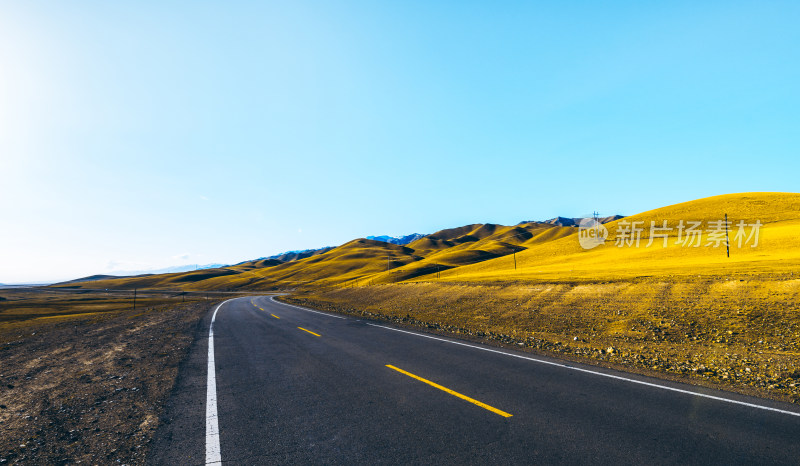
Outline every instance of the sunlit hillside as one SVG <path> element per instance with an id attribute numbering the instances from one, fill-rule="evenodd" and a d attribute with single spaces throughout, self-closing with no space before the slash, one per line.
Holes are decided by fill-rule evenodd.
<path id="1" fill-rule="evenodd" d="M 571 236 L 530 248 L 517 254 L 517 269 L 506 259 L 488 261 L 441 273 L 441 280 L 475 281 L 542 280 L 601 280 L 652 276 L 749 274 L 764 273 L 800 273 L 800 193 L 746 193 L 715 196 L 652 210 L 606 224 L 609 234 L 604 244 L 588 250 L 579 245 L 577 231 Z M 724 219 L 726 213 L 729 221 L 730 258 L 726 254 L 724 231 L 718 237 L 724 238 L 718 244 L 708 230 L 716 230 L 716 222 Z M 682 244 L 678 244 L 681 220 L 687 228 L 691 222 L 701 222 L 702 235 L 698 241 L 695 236 L 689 245 L 686 227 L 681 233 Z M 631 232 L 635 223 L 642 231 L 637 248 L 634 235 L 620 234 L 621 229 Z M 667 230 L 657 230 L 650 246 L 651 220 L 657 229 L 667 220 Z M 744 222 L 741 234 L 738 224 Z M 752 227 L 759 221 L 761 227 Z"/>
<path id="2" fill-rule="evenodd" d="M 440 231 L 404 246 L 366 239 L 357 239 L 323 253 L 297 260 L 283 262 L 276 260 L 255 260 L 227 267 L 176 274 L 166 274 L 70 283 L 64 285 L 95 289 L 142 288 L 163 288 L 197 290 L 271 289 L 311 286 L 318 287 L 396 282 L 431 273 L 504 256 L 574 233 L 575 228 L 536 223 L 514 226 L 506 226 L 490 224 L 477 224 Z"/>
<path id="3" fill-rule="evenodd" d="M 273 287 L 330 286 L 378 273 L 387 269 L 397 267 L 420 260 L 421 256 L 416 255 L 414 250 L 405 246 L 365 239 L 356 239 L 322 254 L 295 261 L 288 262 L 272 267 L 254 270 L 240 275 L 231 280 L 215 279 L 201 285 L 214 288 L 227 286 L 240 287 L 245 286 L 256 289 L 265 289 Z"/>
<path id="4" fill-rule="evenodd" d="M 586 232 L 602 230 L 572 227 L 565 230 L 542 230 L 541 235 L 552 235 L 551 240 L 536 242 L 536 235 L 513 247 L 526 247 L 515 253 L 475 263 L 451 264 L 448 259 L 471 250 L 459 251 L 460 243 L 449 238 L 420 240 L 431 252 L 423 259 L 397 269 L 412 269 L 424 263 L 439 264 L 439 269 L 389 285 L 386 272 L 357 282 L 357 286 L 302 290 L 285 299 L 297 304 L 461 336 L 468 335 L 516 346 L 615 363 L 648 371 L 764 391 L 800 401 L 798 365 L 800 273 L 800 193 L 747 193 L 716 196 L 655 209 L 605 224 L 608 234 L 604 241 L 588 242 Z M 507 238 L 495 237 L 500 228 L 471 243 L 483 251 L 511 246 Z M 726 252 L 724 218 L 727 213 L 729 225 L 730 258 Z M 458 237 L 486 229 L 471 226 L 458 232 Z M 447 248 L 437 249 L 445 240 L 454 243 Z"/>
<path id="5" fill-rule="evenodd" d="M 507 226 L 491 224 L 478 224 L 441 231 L 420 239 L 407 246 L 415 248 L 415 252 L 424 256 L 421 260 L 369 277 L 369 283 L 391 283 L 429 274 L 439 274 L 443 271 L 457 269 L 469 265 L 500 258 L 576 233 L 576 228 L 556 226 L 548 224 L 531 222 L 515 226 Z"/>
<path id="6" fill-rule="evenodd" d="M 514 226 L 476 224 L 439 231 L 403 246 L 365 239 L 357 239 L 323 253 L 293 261 L 255 260 L 224 268 L 67 284 L 88 288 L 161 288 L 195 290 L 280 289 L 308 287 L 353 286 L 428 280 L 469 282 L 520 281 L 587 281 L 698 275 L 707 276 L 774 273 L 791 274 L 800 270 L 800 193 L 746 193 L 716 196 L 660 208 L 604 224 L 609 232 L 604 243 L 590 249 L 580 246 L 578 228 L 532 222 Z M 727 255 L 723 220 L 727 213 L 729 224 L 727 235 L 731 256 Z"/>

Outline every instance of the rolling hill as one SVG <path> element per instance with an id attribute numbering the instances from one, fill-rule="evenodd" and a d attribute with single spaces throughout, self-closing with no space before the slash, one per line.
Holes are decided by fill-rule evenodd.
<path id="1" fill-rule="evenodd" d="M 261 259 L 276 260 L 283 262 L 287 262 L 306 258 L 314 255 L 321 254 L 333 249 L 333 247 L 329 246 L 324 248 L 290 251 L 275 255 L 266 257 Z"/>
<path id="2" fill-rule="evenodd" d="M 595 360 L 602 364 L 618 364 L 642 373 L 747 390 L 800 402 L 799 363 L 800 321 L 800 193 L 744 193 L 710 197 L 651 210 L 605 224 L 608 234 L 604 241 L 586 242 L 587 233 L 604 230 L 553 226 L 515 246 L 502 235 L 528 236 L 492 225 L 472 225 L 435 234 L 414 244 L 424 259 L 399 267 L 398 271 L 433 264 L 445 264 L 453 257 L 463 261 L 444 270 L 421 270 L 427 274 L 405 277 L 398 283 L 379 282 L 376 275 L 344 287 L 304 289 L 281 299 L 304 306 L 389 322 L 461 338 L 466 335 L 503 345 L 533 348 L 571 358 Z M 525 247 L 513 254 L 470 263 L 459 255 L 518 246 Z M 729 219 L 730 258 L 725 248 L 724 215 Z M 689 230 L 701 232 L 700 242 Z"/>
<path id="3" fill-rule="evenodd" d="M 187 272 L 115 279 L 98 277 L 82 282 L 57 285 L 90 288 L 175 288 L 196 290 L 277 289 L 348 286 L 431 280 L 464 282 L 553 281 L 600 281 L 642 277 L 776 273 L 800 270 L 800 193 L 745 193 L 716 196 L 665 207 L 622 218 L 611 217 L 605 226 L 609 233 L 603 244 L 591 249 L 583 249 L 578 240 L 579 227 L 558 225 L 581 220 L 522 223 L 518 225 L 474 224 L 442 230 L 402 245 L 361 238 L 336 247 L 305 251 L 288 261 L 275 258 L 265 258 L 225 267 Z M 731 223 L 729 235 L 732 246 L 729 258 L 725 253 L 724 242 L 706 247 L 709 231 L 726 213 Z M 700 222 L 702 237 L 698 246 L 678 243 L 686 239 L 689 222 Z M 760 222 L 758 229 L 758 245 L 750 234 L 756 221 Z M 655 235 L 650 245 L 651 226 L 662 228 L 666 220 L 667 230 L 652 230 Z M 739 234 L 738 222 L 744 222 L 744 236 Z M 631 230 L 639 233 L 625 236 Z"/>
<path id="4" fill-rule="evenodd" d="M 746 193 L 716 196 L 660 208 L 617 220 L 606 225 L 610 235 L 602 245 L 588 250 L 582 248 L 576 236 L 553 241 L 517 254 L 518 267 L 515 271 L 505 263 L 493 261 L 462 267 L 457 275 L 451 272 L 442 274 L 441 280 L 493 281 L 524 280 L 548 281 L 575 280 L 604 280 L 683 275 L 712 275 L 774 273 L 795 273 L 800 271 L 800 193 Z M 726 255 L 724 240 L 716 247 L 708 245 L 708 228 L 724 218 L 726 213 L 731 224 L 729 235 L 731 244 L 730 257 Z M 700 222 L 703 233 L 699 246 L 676 243 L 679 239 L 679 225 L 682 220 L 687 227 L 692 222 Z M 634 222 L 643 229 L 638 246 L 624 242 L 619 246 L 617 240 L 621 229 L 629 230 Z M 755 238 L 747 242 L 753 228 L 745 225 L 741 248 L 737 239 L 739 221 L 751 225 L 760 222 L 757 245 L 753 247 Z M 663 237 L 656 237 L 649 247 L 651 221 L 657 228 L 662 227 L 665 220 L 670 230 L 654 233 L 667 235 L 665 248 Z"/>
<path id="5" fill-rule="evenodd" d="M 384 235 L 378 236 L 367 236 L 366 240 L 367 239 L 385 242 L 394 244 L 405 245 L 409 243 L 425 236 L 417 233 L 407 235 L 401 236 L 396 237 Z"/>

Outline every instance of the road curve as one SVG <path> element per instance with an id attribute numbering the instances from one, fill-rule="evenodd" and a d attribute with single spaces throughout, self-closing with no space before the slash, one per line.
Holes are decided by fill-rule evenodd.
<path id="1" fill-rule="evenodd" d="M 210 314 L 198 331 L 188 359 L 182 366 L 151 448 L 148 464 L 206 464 L 208 393 L 213 368 L 221 464 L 484 464 L 489 463 L 542 464 L 797 464 L 800 459 L 800 411 L 795 406 L 668 382 L 511 351 L 394 329 L 359 319 L 316 312 L 277 302 L 268 297 L 235 298 L 220 306 L 213 327 L 213 362 L 208 364 Z"/>

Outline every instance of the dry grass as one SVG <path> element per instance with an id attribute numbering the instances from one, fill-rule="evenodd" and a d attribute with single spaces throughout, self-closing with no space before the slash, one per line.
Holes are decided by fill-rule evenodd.
<path id="1" fill-rule="evenodd" d="M 738 278 L 800 272 L 800 193 L 747 193 L 717 196 L 665 207 L 618 220 L 607 225 L 612 235 L 605 244 L 587 251 L 579 246 L 576 228 L 533 223 L 514 226 L 479 224 L 444 230 L 420 239 L 404 247 L 363 239 L 352 241 L 322 254 L 278 265 L 273 261 L 254 261 L 239 266 L 174 274 L 88 282 L 72 285 L 87 288 L 107 288 L 118 289 L 149 288 L 197 290 L 268 290 L 294 288 L 313 288 L 432 280 L 481 283 L 502 282 L 558 282 L 626 280 L 648 277 L 695 277 L 734 276 Z M 676 244 L 679 221 L 701 221 L 705 230 L 712 221 L 721 220 L 726 213 L 733 224 L 741 220 L 749 224 L 757 220 L 761 222 L 758 247 L 737 247 L 735 225 L 730 234 L 733 245 L 730 258 L 726 257 L 724 247 L 683 247 Z M 642 222 L 644 229 L 639 247 L 615 247 L 614 235 L 623 222 Z M 665 219 L 673 229 L 666 248 L 659 239 L 648 248 L 650 221 L 660 225 Z"/>
<path id="2" fill-rule="evenodd" d="M 545 281 L 606 280 L 633 279 L 643 277 L 690 277 L 774 274 L 800 273 L 800 249 L 797 239 L 800 235 L 800 194 L 788 193 L 746 193 L 711 197 L 645 212 L 607 224 L 611 234 L 605 245 L 589 250 L 582 249 L 575 235 L 538 245 L 517 254 L 517 270 L 507 258 L 478 263 L 442 273 L 441 280 L 481 282 Z M 680 221 L 702 221 L 705 229 L 709 222 L 723 219 L 726 213 L 733 224 L 741 220 L 751 224 L 758 219 L 762 224 L 758 246 L 754 248 L 747 246 L 740 248 L 733 242 L 735 231 L 730 234 L 732 246 L 730 259 L 726 256 L 724 247 L 683 247 L 675 244 L 677 237 L 677 226 Z M 643 222 L 645 230 L 639 247 L 616 247 L 614 234 L 622 222 Z M 662 247 L 662 240 L 658 239 L 649 247 L 644 247 L 648 242 L 650 221 L 660 226 L 665 219 L 673 229 L 666 248 Z M 703 245 L 707 238 L 704 234 Z"/>
<path id="3" fill-rule="evenodd" d="M 540 224 L 530 223 L 525 225 L 507 226 L 486 224 L 474 225 L 442 231 L 404 246 L 363 239 L 354 240 L 326 252 L 303 259 L 276 265 L 276 261 L 255 261 L 219 269 L 118 279 L 97 280 L 70 284 L 66 286 L 89 289 L 134 289 L 235 290 L 268 290 L 312 287 L 317 288 L 338 286 L 355 281 L 375 283 L 389 283 L 409 279 L 441 270 L 458 267 L 500 257 L 573 234 L 576 229 Z"/>
<path id="4" fill-rule="evenodd" d="M 133 292 L 97 292 L 81 290 L 64 290 L 41 288 L 35 289 L 9 289 L 0 291 L 0 331 L 31 325 L 32 320 L 73 316 L 80 317 L 96 314 L 102 314 L 133 309 Z M 182 294 L 178 292 L 137 292 L 136 306 L 140 309 L 169 306 L 188 301 L 205 300 L 205 295 Z"/>

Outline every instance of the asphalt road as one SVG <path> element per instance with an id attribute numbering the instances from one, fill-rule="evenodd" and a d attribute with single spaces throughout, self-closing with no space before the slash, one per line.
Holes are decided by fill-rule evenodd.
<path id="1" fill-rule="evenodd" d="M 201 329 L 180 374 L 151 449 L 150 464 L 206 464 L 208 443 L 218 439 L 222 464 L 570 464 L 800 464 L 800 410 L 795 406 L 679 384 L 423 334 L 384 327 L 368 321 L 314 312 L 276 302 L 267 297 L 231 299 L 219 308 L 213 328 L 213 373 L 208 372 L 209 315 Z M 209 382 L 214 378 L 218 437 L 209 436 L 207 421 Z"/>

